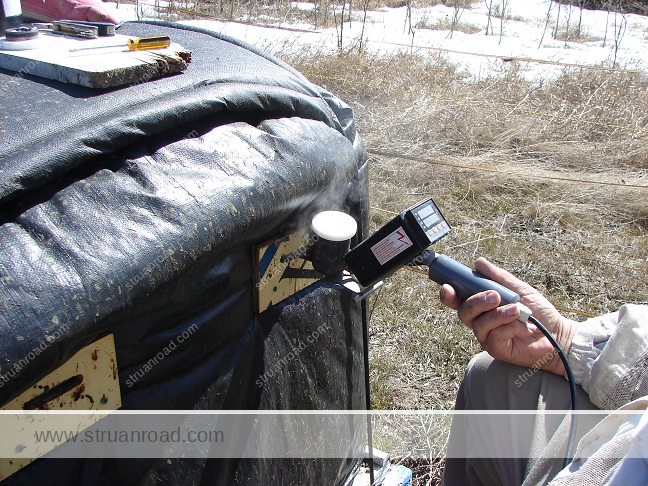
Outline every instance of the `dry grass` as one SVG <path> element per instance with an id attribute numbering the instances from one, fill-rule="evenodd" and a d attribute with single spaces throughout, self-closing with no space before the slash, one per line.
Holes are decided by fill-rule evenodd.
<path id="1" fill-rule="evenodd" d="M 159 8 L 159 15 L 167 20 L 175 20 L 191 18 L 196 16 L 205 15 L 225 20 L 252 21 L 257 24 L 269 24 L 305 22 L 319 28 L 333 27 L 339 23 L 343 12 L 345 20 L 362 21 L 365 11 L 371 11 L 386 7 L 391 8 L 403 7 L 408 4 L 407 0 L 315 0 L 307 2 L 314 8 L 301 8 L 294 2 L 286 0 L 265 0 L 261 1 L 241 0 L 201 0 L 197 2 L 192 2 L 188 0 L 182 0 L 171 4 L 173 8 L 169 9 L 164 7 Z M 453 5 L 455 3 L 442 0 L 418 0 L 415 7 L 419 8 L 443 4 Z M 459 0 L 459 6 L 468 8 L 479 0 Z M 136 0 L 121 0 L 127 3 L 135 3 Z"/>
<path id="2" fill-rule="evenodd" d="M 399 211 L 432 195 L 453 227 L 452 233 L 433 248 L 469 265 L 478 256 L 486 256 L 542 290 L 555 304 L 593 314 L 612 311 L 625 302 L 648 302 L 648 219 L 647 190 L 631 186 L 648 186 L 648 81 L 644 74 L 602 70 L 567 70 L 555 81 L 527 82 L 521 74 L 525 64 L 499 62 L 499 74 L 471 82 L 464 72 L 439 55 L 421 56 L 403 54 L 377 58 L 367 54 L 324 55 L 316 48 L 296 50 L 290 46 L 268 46 L 270 50 L 349 103 L 355 110 L 358 129 L 372 155 L 370 183 L 373 228 L 377 228 L 393 217 L 388 211 Z M 451 409 L 466 363 L 479 349 L 471 333 L 456 318 L 453 313 L 439 304 L 436 285 L 419 273 L 403 269 L 387 280 L 381 293 L 371 298 L 370 348 L 372 400 L 374 409 Z M 377 445 L 393 453 L 416 472 L 414 484 L 438 484 L 443 464 L 437 450 L 414 451 L 403 437 L 425 433 L 446 434 L 448 426 L 432 427 L 428 422 L 401 427 L 402 435 L 376 432 Z M 269 15 L 268 19 L 294 19 L 313 14 L 295 10 L 289 2 L 250 2 L 226 0 L 206 5 L 224 17 Z M 307 19 L 315 25 L 329 25 L 330 0 L 319 1 L 319 17 Z M 369 8 L 404 6 L 407 2 L 370 0 Z M 434 5 L 443 2 L 427 0 L 416 6 Z M 364 4 L 355 0 L 354 11 Z"/>
<path id="3" fill-rule="evenodd" d="M 287 59 L 315 82 L 325 86 L 354 106 L 359 130 L 370 151 L 388 152 L 394 156 L 375 155 L 371 163 L 371 207 L 396 212 L 432 195 L 453 226 L 453 233 L 434 248 L 469 265 L 478 256 L 488 257 L 539 288 L 556 304 L 592 314 L 614 311 L 623 302 L 648 302 L 647 262 L 648 258 L 648 190 L 629 186 L 648 185 L 648 80 L 636 74 L 611 71 L 571 70 L 552 82 L 529 83 L 519 75 L 520 66 L 513 63 L 503 65 L 500 75 L 470 83 L 461 71 L 437 56 L 398 55 L 388 58 L 354 55 Z M 370 302 L 372 309 L 370 343 L 373 406 L 377 409 L 451 409 L 467 360 L 479 350 L 473 337 L 437 299 L 437 286 L 420 274 L 403 269 L 386 281 L 383 291 Z M 384 446 L 391 446 L 419 474 L 414 484 L 437 484 L 443 461 L 410 458 L 389 435 Z M 375 229 L 394 216 L 375 209 L 371 223 Z M 555 178 L 600 182 L 594 184 Z"/>
<path id="4" fill-rule="evenodd" d="M 452 20 L 444 17 L 436 20 L 432 22 L 425 18 L 418 21 L 415 26 L 416 29 L 420 29 L 441 30 L 448 31 L 452 30 L 469 34 L 474 34 L 483 30 L 483 28 L 467 22 L 460 21 L 456 22 L 454 26 Z"/>

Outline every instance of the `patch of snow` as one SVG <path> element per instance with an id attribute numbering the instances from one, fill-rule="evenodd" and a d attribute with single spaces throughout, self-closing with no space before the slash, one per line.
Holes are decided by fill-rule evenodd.
<path id="1" fill-rule="evenodd" d="M 648 71 L 644 58 L 648 52 L 648 18 L 633 14 L 620 15 L 603 11 L 581 10 L 574 6 L 558 4 L 549 0 L 508 0 L 507 15 L 503 21 L 491 16 L 493 35 L 485 35 L 488 16 L 486 2 L 480 3 L 473 8 L 462 11 L 459 22 L 481 28 L 479 32 L 471 34 L 458 31 L 428 29 L 441 21 L 447 26 L 453 18 L 453 8 L 441 5 L 412 10 L 411 31 L 406 7 L 381 9 L 369 12 L 364 27 L 360 21 L 345 23 L 343 30 L 343 45 L 346 50 L 357 46 L 362 34 L 364 39 L 363 44 L 372 54 L 385 55 L 400 52 L 424 53 L 438 51 L 444 52 L 450 62 L 458 64 L 476 78 L 482 78 L 501 71 L 505 61 L 501 58 L 518 58 L 580 65 L 611 66 L 615 58 L 618 66 Z M 262 48 L 289 45 L 293 48 L 316 48 L 323 52 L 335 53 L 338 45 L 338 33 L 335 28 L 317 29 L 303 22 L 296 24 L 278 24 L 277 28 L 261 27 L 234 22 L 207 20 L 189 20 L 181 23 L 198 26 L 237 38 Z M 536 79 L 556 76 L 563 71 L 564 66 L 522 61 L 521 70 L 528 79 Z M 581 31 L 587 35 L 582 42 L 557 40 L 552 37 L 557 14 L 561 16 L 560 25 L 564 31 L 568 17 L 572 33 L 581 22 Z M 136 5 L 106 3 L 125 20 L 137 19 Z M 140 14 L 147 18 L 155 18 L 156 10 L 150 1 L 140 3 Z M 615 22 L 617 27 L 627 21 L 623 35 L 615 46 L 614 34 Z M 312 9 L 312 3 L 294 2 L 293 7 L 305 10 Z M 156 5 L 165 6 L 166 2 L 159 1 Z M 551 19 L 547 24 L 548 12 Z M 494 0 L 494 5 L 502 2 Z"/>

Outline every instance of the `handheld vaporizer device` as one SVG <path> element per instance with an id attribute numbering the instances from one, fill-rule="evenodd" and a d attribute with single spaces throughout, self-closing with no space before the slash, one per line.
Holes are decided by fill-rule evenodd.
<path id="1" fill-rule="evenodd" d="M 429 198 L 405 210 L 346 254 L 344 258 L 349 270 L 363 286 L 368 287 L 385 278 L 406 264 L 424 264 L 429 266 L 429 278 L 440 285 L 449 284 L 454 287 L 458 295 L 464 299 L 484 290 L 496 290 L 501 296 L 502 304 L 519 302 L 520 297 L 514 292 L 447 256 L 427 250 L 430 245 L 449 233 L 451 227 L 433 200 Z"/>

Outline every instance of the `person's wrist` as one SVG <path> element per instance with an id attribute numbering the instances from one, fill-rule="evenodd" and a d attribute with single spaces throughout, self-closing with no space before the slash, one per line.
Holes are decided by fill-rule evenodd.
<path id="1" fill-rule="evenodd" d="M 566 318 L 562 317 L 562 324 L 556 333 L 556 340 L 563 350 L 566 356 L 568 355 L 576 330 L 577 322 Z"/>
<path id="2" fill-rule="evenodd" d="M 556 327 L 554 335 L 556 341 L 560 346 L 567 358 L 576 329 L 576 322 L 561 316 L 560 324 Z M 557 351 L 555 351 L 553 359 L 550 361 L 545 369 L 553 373 L 563 376 L 566 371 L 561 359 Z"/>

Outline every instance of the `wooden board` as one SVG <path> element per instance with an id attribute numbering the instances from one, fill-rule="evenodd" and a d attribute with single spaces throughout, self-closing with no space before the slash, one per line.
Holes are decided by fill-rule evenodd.
<path id="1" fill-rule="evenodd" d="M 127 51 L 126 42 L 132 36 L 118 35 L 93 39 L 72 38 L 50 33 L 42 32 L 37 40 L 25 41 L 24 46 L 33 48 L 22 50 L 16 50 L 21 45 L 0 39 L 0 67 L 14 71 L 19 75 L 31 75 L 92 88 L 106 88 L 134 84 L 140 84 L 149 80 L 185 70 L 191 59 L 191 52 L 176 43 L 172 43 L 168 48 L 140 51 Z M 107 48 L 70 52 L 70 49 L 110 45 L 122 43 L 123 47 Z"/>

